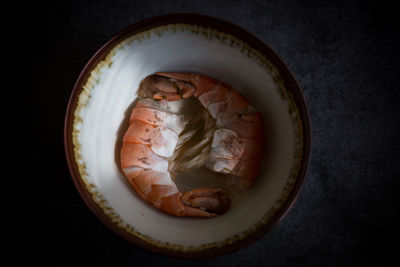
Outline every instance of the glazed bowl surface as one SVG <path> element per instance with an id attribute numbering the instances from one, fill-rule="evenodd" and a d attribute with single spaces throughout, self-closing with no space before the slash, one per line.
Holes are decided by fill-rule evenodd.
<path id="1" fill-rule="evenodd" d="M 269 231 L 284 215 L 294 203 L 303 183 L 309 161 L 311 135 L 308 112 L 300 87 L 282 60 L 263 42 L 239 27 L 222 20 L 202 15 L 184 14 L 173 14 L 148 19 L 135 24 L 118 33 L 96 52 L 82 71 L 72 92 L 66 113 L 64 138 L 66 155 L 72 178 L 84 201 L 103 223 L 119 235 L 136 245 L 155 252 L 176 257 L 207 257 L 235 251 L 255 241 Z M 250 189 L 239 196 L 226 214 L 210 219 L 184 218 L 164 214 L 139 198 L 122 173 L 119 162 L 120 150 L 140 81 L 145 77 L 158 71 L 171 72 L 196 72 L 205 74 L 227 83 L 247 98 L 263 116 L 265 131 L 265 151 L 260 176 Z M 201 176 L 205 183 L 211 183 L 217 179 L 204 170 L 200 169 L 179 179 L 193 183 Z"/>

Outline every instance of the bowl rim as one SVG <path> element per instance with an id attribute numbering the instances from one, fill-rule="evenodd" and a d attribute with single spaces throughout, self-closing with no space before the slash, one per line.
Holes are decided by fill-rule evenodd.
<path id="1" fill-rule="evenodd" d="M 97 217 L 101 222 L 118 235 L 131 243 L 144 249 L 167 256 L 181 258 L 207 258 L 220 256 L 228 253 L 232 253 L 253 243 L 265 235 L 282 220 L 295 203 L 301 191 L 310 162 L 311 154 L 311 128 L 310 117 L 302 90 L 291 71 L 278 55 L 268 45 L 248 31 L 226 20 L 201 14 L 177 13 L 152 17 L 142 20 L 127 27 L 114 35 L 97 50 L 87 63 L 79 75 L 71 92 L 66 111 L 64 122 L 64 150 L 71 177 L 77 190 L 87 206 Z M 77 105 L 77 100 L 84 84 L 93 68 L 121 41 L 130 36 L 159 26 L 178 23 L 194 24 L 212 28 L 232 35 L 244 41 L 268 57 L 279 71 L 280 75 L 285 83 L 285 87 L 292 95 L 298 109 L 302 123 L 303 145 L 300 168 L 295 183 L 283 204 L 271 219 L 245 238 L 239 241 L 219 247 L 197 251 L 179 251 L 153 245 L 129 233 L 114 223 L 110 219 L 95 202 L 86 187 L 80 176 L 73 151 L 72 134 L 74 111 Z"/>

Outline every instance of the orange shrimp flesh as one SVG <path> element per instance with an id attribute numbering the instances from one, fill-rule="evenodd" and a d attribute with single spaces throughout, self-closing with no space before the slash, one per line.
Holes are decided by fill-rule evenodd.
<path id="1" fill-rule="evenodd" d="M 125 175 L 140 197 L 159 209 L 172 215 L 210 218 L 228 212 L 232 198 L 232 194 L 227 188 L 199 188 L 185 192 L 180 192 L 174 181 L 176 171 L 189 171 L 204 165 L 212 171 L 217 173 L 233 175 L 241 178 L 246 187 L 250 186 L 257 177 L 260 169 L 260 162 L 262 158 L 263 130 L 262 116 L 256 111 L 246 99 L 229 86 L 213 78 L 201 74 L 191 73 L 157 73 L 147 77 L 142 81 L 138 93 L 140 99 L 132 111 L 130 119 L 130 125 L 124 137 L 121 152 L 121 166 Z M 198 112 L 189 104 L 181 104 L 190 98 L 197 98 L 205 112 Z M 190 116 L 183 116 L 181 111 L 186 107 L 187 110 L 192 110 Z"/>

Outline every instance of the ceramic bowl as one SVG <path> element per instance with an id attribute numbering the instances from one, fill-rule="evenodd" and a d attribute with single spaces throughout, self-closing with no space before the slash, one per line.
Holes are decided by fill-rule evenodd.
<path id="1" fill-rule="evenodd" d="M 310 156 L 310 126 L 308 113 L 300 87 L 282 60 L 265 44 L 257 38 L 239 27 L 222 20 L 202 15 L 184 14 L 173 14 L 147 19 L 131 26 L 118 33 L 96 52 L 82 71 L 73 89 L 68 106 L 65 121 L 65 145 L 66 157 L 73 180 L 80 194 L 88 206 L 106 226 L 122 237 L 140 247 L 169 256 L 194 258 L 216 256 L 243 248 L 263 236 L 281 219 L 294 203 L 303 183 Z M 145 77 L 158 71 L 179 72 L 198 72 L 211 76 L 228 84 L 245 96 L 262 113 L 265 124 L 266 140 L 265 153 L 260 176 L 250 189 L 241 195 L 240 200 L 234 203 L 228 213 L 211 219 L 185 218 L 171 216 L 161 212 L 139 198 L 120 171 L 119 158 L 122 136 L 127 127 L 127 123 L 140 81 Z"/>

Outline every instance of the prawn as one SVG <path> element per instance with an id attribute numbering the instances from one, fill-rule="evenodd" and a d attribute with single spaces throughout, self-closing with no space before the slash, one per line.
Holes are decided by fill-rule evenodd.
<path id="1" fill-rule="evenodd" d="M 261 114 L 257 112 L 245 98 L 228 85 L 206 75 L 195 73 L 175 73 L 159 72 L 145 78 L 141 83 L 138 92 L 139 99 L 130 116 L 130 124 L 124 136 L 121 152 L 121 167 L 124 174 L 139 196 L 157 208 L 171 215 L 180 216 L 203 217 L 208 218 L 223 214 L 229 210 L 232 199 L 232 194 L 227 188 L 199 188 L 185 192 L 179 192 L 174 180 L 177 171 L 189 171 L 204 165 L 213 172 L 239 177 L 241 184 L 247 189 L 257 177 L 260 170 L 260 162 L 262 158 L 263 136 L 263 124 Z M 182 111 L 185 107 L 190 110 L 191 103 L 184 100 L 197 98 L 203 108 L 204 112 L 198 112 L 185 117 Z"/>

